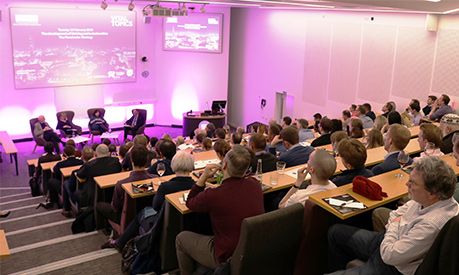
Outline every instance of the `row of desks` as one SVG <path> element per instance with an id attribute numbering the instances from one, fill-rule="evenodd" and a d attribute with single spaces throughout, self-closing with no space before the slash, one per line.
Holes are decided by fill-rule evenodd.
<path id="1" fill-rule="evenodd" d="M 5 131 L 0 131 L 0 142 L 2 145 L 5 151 L 5 153 L 10 155 L 10 162 L 12 162 L 14 157 L 16 171 L 16 175 L 18 175 L 18 171 L 17 154 L 18 153 L 17 149 L 8 133 Z"/>

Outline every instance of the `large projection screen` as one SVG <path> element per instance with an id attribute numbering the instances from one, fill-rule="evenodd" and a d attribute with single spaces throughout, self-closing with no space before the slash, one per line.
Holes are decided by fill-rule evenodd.
<path id="1" fill-rule="evenodd" d="M 163 18 L 163 50 L 178 51 L 192 51 L 214 53 L 222 53 L 222 36 L 223 14 L 215 14 L 206 13 L 202 14 L 189 14 L 188 16 L 180 17 L 171 17 Z"/>
<path id="2" fill-rule="evenodd" d="M 30 88 L 128 82 L 134 82 L 136 78 L 136 11 L 115 11 L 72 9 L 10 8 L 10 19 L 13 54 L 15 85 L 16 89 Z"/>

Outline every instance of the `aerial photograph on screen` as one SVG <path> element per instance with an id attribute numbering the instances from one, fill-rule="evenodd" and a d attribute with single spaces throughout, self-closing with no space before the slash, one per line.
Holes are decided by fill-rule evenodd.
<path id="1" fill-rule="evenodd" d="M 80 85 L 127 82 L 132 82 L 136 80 L 136 15 L 134 11 L 110 11 L 98 10 L 62 9 L 11 8 L 10 13 L 15 83 L 16 89 L 29 88 Z"/>
<path id="2" fill-rule="evenodd" d="M 194 51 L 217 53 L 222 53 L 222 24 L 223 14 L 205 14 L 189 14 L 188 16 L 180 17 L 168 17 L 163 19 L 163 50 Z"/>

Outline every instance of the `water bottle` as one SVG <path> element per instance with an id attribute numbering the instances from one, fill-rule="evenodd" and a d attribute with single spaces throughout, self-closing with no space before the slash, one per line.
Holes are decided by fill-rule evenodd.
<path id="1" fill-rule="evenodd" d="M 258 159 L 257 165 L 256 176 L 257 179 L 261 184 L 263 175 L 262 164 L 262 159 Z"/>

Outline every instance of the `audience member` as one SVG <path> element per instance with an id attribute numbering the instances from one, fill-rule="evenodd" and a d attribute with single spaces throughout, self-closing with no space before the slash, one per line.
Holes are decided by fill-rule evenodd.
<path id="1" fill-rule="evenodd" d="M 386 117 L 387 117 L 390 112 L 395 111 L 396 111 L 396 107 L 395 102 L 391 101 L 388 102 L 383 106 L 381 110 L 382 110 L 383 114 L 382 115 Z"/>
<path id="2" fill-rule="evenodd" d="M 158 175 L 157 168 L 158 163 L 164 163 L 165 165 L 165 171 L 163 175 L 164 176 L 170 175 L 174 173 L 173 172 L 171 166 L 171 162 L 173 157 L 176 153 L 177 151 L 175 143 L 169 140 L 165 139 L 161 139 L 159 142 L 159 155 L 160 159 L 153 164 L 150 168 L 148 168 L 147 172 L 151 174 Z"/>
<path id="3" fill-rule="evenodd" d="M 206 137 L 206 139 L 205 137 L 202 143 L 202 147 L 203 151 L 210 151 L 212 148 L 212 143 L 211 139 Z"/>
<path id="4" fill-rule="evenodd" d="M 351 114 L 348 110 L 344 110 L 342 113 L 343 125 L 343 131 L 347 132 L 348 130 L 348 126 L 350 122 L 351 118 Z"/>
<path id="5" fill-rule="evenodd" d="M 284 128 L 290 126 L 292 123 L 292 118 L 288 116 L 284 116 L 286 117 L 283 117 L 282 124 L 281 123 L 282 128 Z"/>
<path id="6" fill-rule="evenodd" d="M 142 135 L 138 135 L 133 138 L 134 146 L 126 154 L 121 163 L 122 163 L 122 167 L 124 171 L 128 171 L 133 170 L 133 166 L 131 160 L 131 152 L 133 148 L 137 145 L 141 145 L 147 148 L 147 138 Z M 157 153 L 154 151 L 149 151 L 151 150 L 148 151 L 147 160 L 145 164 L 144 163 L 145 167 L 143 168 L 147 168 L 151 166 L 151 164 L 152 160 L 157 158 Z"/>
<path id="7" fill-rule="evenodd" d="M 379 130 L 380 132 L 387 123 L 387 117 L 382 115 L 378 115 L 375 120 L 373 127 L 373 129 Z"/>
<path id="8" fill-rule="evenodd" d="M 374 123 L 372 119 L 369 117 L 365 115 L 365 108 L 361 105 L 359 105 L 356 110 L 356 114 L 355 116 L 359 118 L 362 122 L 363 124 L 363 128 L 368 129 L 368 128 L 372 128 Z"/>
<path id="9" fill-rule="evenodd" d="M 190 192 L 186 204 L 191 211 L 198 213 L 202 212 L 209 213 L 213 231 L 216 236 L 207 236 L 187 231 L 181 232 L 176 239 L 177 256 L 181 275 L 193 274 L 197 267 L 197 263 L 211 269 L 215 269 L 230 258 L 234 251 L 239 239 L 242 221 L 246 218 L 264 213 L 263 204 L 263 197 L 259 182 L 254 177 L 244 177 L 250 164 L 250 155 L 247 150 L 239 145 L 235 145 L 225 158 L 222 165 L 208 164 L 203 173 Z M 211 177 L 220 169 L 223 171 L 223 184 L 216 188 L 204 189 L 206 180 Z"/>
<path id="10" fill-rule="evenodd" d="M 351 115 L 351 117 L 355 116 L 355 113 L 357 106 L 356 104 L 351 104 L 350 109 L 349 107 L 349 111 Z"/>
<path id="11" fill-rule="evenodd" d="M 311 130 L 307 128 L 309 128 L 309 124 L 307 120 L 305 119 L 300 119 L 298 120 L 299 138 L 299 142 L 303 142 L 309 139 L 314 139 L 315 137 L 314 132 Z"/>
<path id="12" fill-rule="evenodd" d="M 268 144 L 266 150 L 276 156 L 278 152 L 279 153 L 282 153 L 287 151 L 279 135 L 282 129 L 282 127 L 281 126 L 276 124 L 271 126 L 268 131 Z M 275 149 L 274 151 L 269 149 L 271 148 L 269 147 L 274 147 Z"/>
<path id="13" fill-rule="evenodd" d="M 148 150 L 154 150 L 156 146 L 157 141 L 158 143 L 158 138 L 156 137 L 152 137 L 151 139 L 150 137 L 149 146 L 146 147 L 150 149 Z"/>
<path id="14" fill-rule="evenodd" d="M 343 140 L 339 143 L 338 148 L 339 155 L 343 165 L 347 170 L 342 170 L 340 175 L 337 175 L 332 181 L 336 186 L 340 186 L 351 183 L 356 176 L 363 176 L 367 178 L 372 177 L 373 173 L 369 170 L 365 168 L 365 164 L 367 157 L 367 152 L 363 144 L 359 141 L 354 139 L 348 140 Z"/>
<path id="15" fill-rule="evenodd" d="M 126 155 L 129 150 L 129 147 L 126 145 L 124 144 L 120 146 L 118 156 L 119 154 L 120 162 L 122 162 L 123 161 Z"/>
<path id="16" fill-rule="evenodd" d="M 332 148 L 337 152 L 338 144 L 344 139 L 349 139 L 349 137 L 346 132 L 342 131 L 337 131 L 332 134 L 330 139 L 331 139 Z"/>
<path id="17" fill-rule="evenodd" d="M 219 140 L 225 140 L 226 138 L 226 133 L 224 129 L 220 128 L 219 128 L 215 130 L 215 137 Z"/>
<path id="18" fill-rule="evenodd" d="M 400 114 L 396 111 L 391 111 L 387 116 L 387 124 L 383 127 L 382 131 L 383 133 L 387 132 L 388 129 L 390 125 L 394 124 L 398 124 L 402 125 L 402 119 Z"/>
<path id="19" fill-rule="evenodd" d="M 349 131 L 349 137 L 354 138 L 360 138 L 364 137 L 363 123 L 362 120 L 356 118 L 352 118 L 354 119 L 351 119 Z"/>
<path id="20" fill-rule="evenodd" d="M 34 124 L 34 128 L 33 130 L 34 136 L 42 138 L 52 143 L 57 154 L 60 154 L 60 150 L 59 143 L 61 143 L 65 148 L 65 143 L 63 142 L 49 125 L 46 121 L 44 116 L 42 115 L 38 117 L 38 121 Z"/>
<path id="21" fill-rule="evenodd" d="M 450 105 L 448 105 L 450 101 L 450 99 L 448 95 L 444 94 L 442 94 L 436 101 L 429 114 L 425 115 L 431 120 L 436 121 L 440 121 L 443 116 L 447 114 L 453 113 L 453 111 Z"/>
<path id="22" fill-rule="evenodd" d="M 242 126 L 238 126 L 240 127 L 237 127 L 236 132 L 240 133 L 242 136 L 245 132 L 245 131 L 243 127 Z"/>
<path id="23" fill-rule="evenodd" d="M 279 208 L 287 207 L 296 203 L 301 203 L 304 205 L 309 196 L 317 193 L 336 188 L 336 185 L 328 179 L 335 173 L 337 163 L 336 165 L 336 159 L 328 152 L 324 150 L 315 150 L 311 154 L 306 167 L 299 168 L 297 172 L 297 179 L 288 192 L 280 202 L 279 204 Z M 311 178 L 309 185 L 304 189 L 300 189 L 301 185 L 309 173 Z"/>
<path id="24" fill-rule="evenodd" d="M 331 132 L 332 133 L 339 131 L 342 131 L 343 127 L 343 124 L 341 120 L 337 119 L 332 119 L 333 126 Z"/>
<path id="25" fill-rule="evenodd" d="M 333 127 L 333 123 L 330 119 L 326 118 L 322 118 L 319 124 L 320 137 L 316 138 L 311 144 L 312 147 L 316 147 L 331 144 L 330 136 L 331 138 L 331 131 Z"/>
<path id="26" fill-rule="evenodd" d="M 431 111 L 435 102 L 437 99 L 437 97 L 433 95 L 429 95 L 427 99 L 427 104 L 422 110 L 424 114 L 425 115 L 431 114 L 430 113 Z"/>
<path id="27" fill-rule="evenodd" d="M 75 148 L 75 157 L 80 158 L 82 157 L 82 152 L 79 150 L 77 150 L 75 142 L 73 139 L 68 139 L 66 143 L 66 146 L 69 145 Z"/>
<path id="28" fill-rule="evenodd" d="M 276 119 L 272 118 L 269 120 L 269 127 L 271 127 L 275 125 L 278 125 Z"/>
<path id="29" fill-rule="evenodd" d="M 176 145 L 179 146 L 185 143 L 185 140 L 183 136 L 178 136 L 175 141 Z"/>
<path id="30" fill-rule="evenodd" d="M 314 150 L 314 148 L 310 146 L 303 146 L 299 144 L 299 140 L 298 129 L 290 126 L 285 128 L 281 131 L 280 136 L 276 136 L 275 139 L 281 138 L 285 147 L 287 151 L 279 155 L 279 161 L 283 161 L 286 163 L 286 167 L 289 167 L 307 163 L 309 156 Z M 269 149 L 271 154 L 275 154 L 275 147 L 271 144 Z M 276 143 L 274 140 L 272 143 Z"/>
<path id="31" fill-rule="evenodd" d="M 365 115 L 369 117 L 374 121 L 375 121 L 376 117 L 375 113 L 371 110 L 371 105 L 369 103 L 365 103 L 361 106 L 363 106 L 365 110 Z"/>
<path id="32" fill-rule="evenodd" d="M 105 119 L 101 116 L 101 114 L 100 110 L 96 110 L 92 116 L 91 115 L 89 124 L 90 130 L 102 132 L 101 133 L 108 131 L 108 124 Z"/>
<path id="33" fill-rule="evenodd" d="M 457 180 L 454 172 L 450 166 L 437 157 L 427 157 L 415 162 L 414 169 L 411 173 L 407 183 L 409 196 L 411 200 L 396 210 L 392 211 L 385 232 L 374 232 L 341 224 L 337 224 L 331 227 L 328 234 L 329 238 L 328 248 L 329 247 L 328 261 L 330 271 L 342 270 L 331 274 L 335 274 L 414 274 L 444 224 L 458 213 L 459 205 L 452 197 Z M 348 262 L 357 258 L 366 262 L 362 265 L 349 270 L 343 270 Z M 388 132 L 394 130 L 393 125 Z"/>
<path id="34" fill-rule="evenodd" d="M 109 139 L 105 138 L 104 138 L 102 142 L 104 144 L 108 146 L 112 143 L 111 142 Z"/>
<path id="35" fill-rule="evenodd" d="M 214 138 L 215 137 L 214 133 L 215 129 L 216 129 L 214 124 L 212 123 L 208 123 L 205 128 L 204 130 L 206 131 L 206 136 L 210 138 Z"/>
<path id="36" fill-rule="evenodd" d="M 322 118 L 322 115 L 319 113 L 317 113 L 313 115 L 314 122 L 313 129 L 315 132 L 319 132 L 319 124 Z"/>
<path id="37" fill-rule="evenodd" d="M 227 153 L 231 150 L 231 145 L 230 147 L 229 143 L 224 140 L 220 140 L 220 141 L 215 142 L 214 147 L 214 151 L 215 151 L 217 156 L 220 160 L 222 162 Z"/>
<path id="38" fill-rule="evenodd" d="M 97 212 L 101 214 L 105 218 L 119 224 L 121 220 L 121 216 L 123 209 L 125 194 L 122 184 L 142 180 L 153 178 L 154 176 L 146 172 L 145 167 L 148 161 L 148 155 L 149 151 L 144 145 L 138 144 L 131 149 L 130 153 L 130 157 L 133 168 L 133 170 L 127 178 L 117 181 L 116 185 L 115 185 L 111 203 L 105 202 L 98 202 L 96 208 Z M 140 136 L 137 136 L 133 139 L 135 139 Z"/>
<path id="39" fill-rule="evenodd" d="M 459 132 L 459 116 L 455 114 L 446 114 L 448 115 L 444 115 L 440 121 L 440 128 L 442 131 L 443 137 L 442 142 L 440 146 L 441 151 L 445 154 L 447 154 L 452 153 L 453 149 L 453 145 L 452 140 L 455 133 Z"/>
<path id="40" fill-rule="evenodd" d="M 260 124 L 258 128 L 258 132 L 256 133 L 260 133 L 266 135 L 267 133 L 267 126 L 263 124 Z"/>
<path id="41" fill-rule="evenodd" d="M 384 145 L 384 149 L 389 153 L 384 156 L 384 162 L 373 167 L 371 171 L 372 171 L 374 175 L 377 175 L 400 168 L 397 158 L 400 151 L 404 150 L 410 141 L 411 135 L 410 131 L 405 127 L 399 124 L 392 124 L 389 128 Z M 414 161 L 410 158 L 407 164 L 409 165 Z"/>
<path id="42" fill-rule="evenodd" d="M 141 114 L 140 113 L 138 109 L 133 109 L 132 112 L 133 116 L 128 120 L 125 122 L 124 127 L 124 139 L 126 139 L 129 132 L 130 131 L 131 132 L 133 137 L 135 137 L 136 133 L 139 129 L 141 127 L 146 123 L 146 117 L 145 117 Z"/>
<path id="43" fill-rule="evenodd" d="M 257 164 L 259 159 L 263 160 L 262 161 L 262 172 L 264 173 L 272 171 L 276 169 L 277 158 L 273 155 L 267 152 L 266 151 L 266 138 L 263 134 L 258 133 L 251 135 L 249 142 L 249 148 L 253 150 L 255 154 L 255 160 L 251 166 L 251 172 L 254 173 L 257 171 Z"/>
<path id="44" fill-rule="evenodd" d="M 440 156 L 444 155 L 440 148 L 442 141 L 442 137 L 443 137 L 441 129 L 435 125 L 428 123 L 424 123 L 420 125 L 420 130 L 418 136 L 418 142 L 421 150 L 424 150 L 418 158 L 414 158 L 414 162 L 424 157 L 429 156 Z M 429 155 L 426 154 L 426 145 L 429 143 L 433 143 L 435 147 L 434 151 L 429 153 Z"/>
<path id="45" fill-rule="evenodd" d="M 371 149 L 383 146 L 384 144 L 383 134 L 382 134 L 380 130 L 374 129 L 373 129 L 369 131 L 367 138 L 367 144 L 366 149 Z"/>
<path id="46" fill-rule="evenodd" d="M 114 157 L 118 156 L 118 154 L 116 150 L 117 150 L 117 148 L 115 144 L 111 144 L 107 147 L 109 147 L 109 150 L 110 156 L 114 156 Z"/>
<path id="47" fill-rule="evenodd" d="M 456 166 L 459 166 L 459 140 L 458 140 L 454 143 L 453 150 L 453 155 L 456 159 Z M 456 201 L 459 202 L 459 182 L 457 183 L 456 184 L 455 191 L 453 196 Z"/>
<path id="48" fill-rule="evenodd" d="M 420 125 L 421 120 L 423 117 L 423 116 L 420 112 L 420 108 L 419 104 L 415 103 L 412 103 L 411 105 L 410 103 L 411 121 L 415 127 L 416 126 Z"/>
<path id="49" fill-rule="evenodd" d="M 207 138 L 205 133 L 200 133 L 196 135 L 196 139 L 197 145 L 195 149 L 193 149 L 193 152 L 199 153 L 197 152 L 202 152 L 204 151 L 203 144 L 204 139 L 208 139 Z"/>
<path id="50" fill-rule="evenodd" d="M 44 147 L 45 153 L 45 154 L 38 158 L 38 162 L 36 167 L 34 177 L 40 177 L 42 173 L 41 163 L 42 164 L 43 163 L 61 160 L 61 156 L 53 153 L 54 149 L 54 146 L 52 142 L 47 142 Z"/>
<path id="51" fill-rule="evenodd" d="M 91 148 L 94 150 L 92 151 L 96 151 L 96 148 L 101 144 L 97 143 L 93 143 L 91 146 Z"/>
<path id="52" fill-rule="evenodd" d="M 242 135 L 238 132 L 236 132 L 232 135 L 231 140 L 231 144 L 233 145 L 237 145 L 241 144 L 242 140 Z"/>
<path id="53" fill-rule="evenodd" d="M 172 141 L 173 143 L 173 140 L 171 136 L 169 134 L 165 133 L 165 135 L 164 133 L 161 139 L 166 140 Z"/>
<path id="54" fill-rule="evenodd" d="M 83 185 L 82 190 L 75 191 L 74 196 L 75 199 L 78 203 L 79 207 L 94 206 L 95 184 L 94 177 L 115 173 L 121 172 L 122 168 L 118 158 L 114 158 L 109 156 L 109 152 L 108 147 L 104 144 L 100 144 L 102 145 L 97 146 L 94 160 L 85 163 L 77 173 L 77 176 L 80 182 Z"/>

